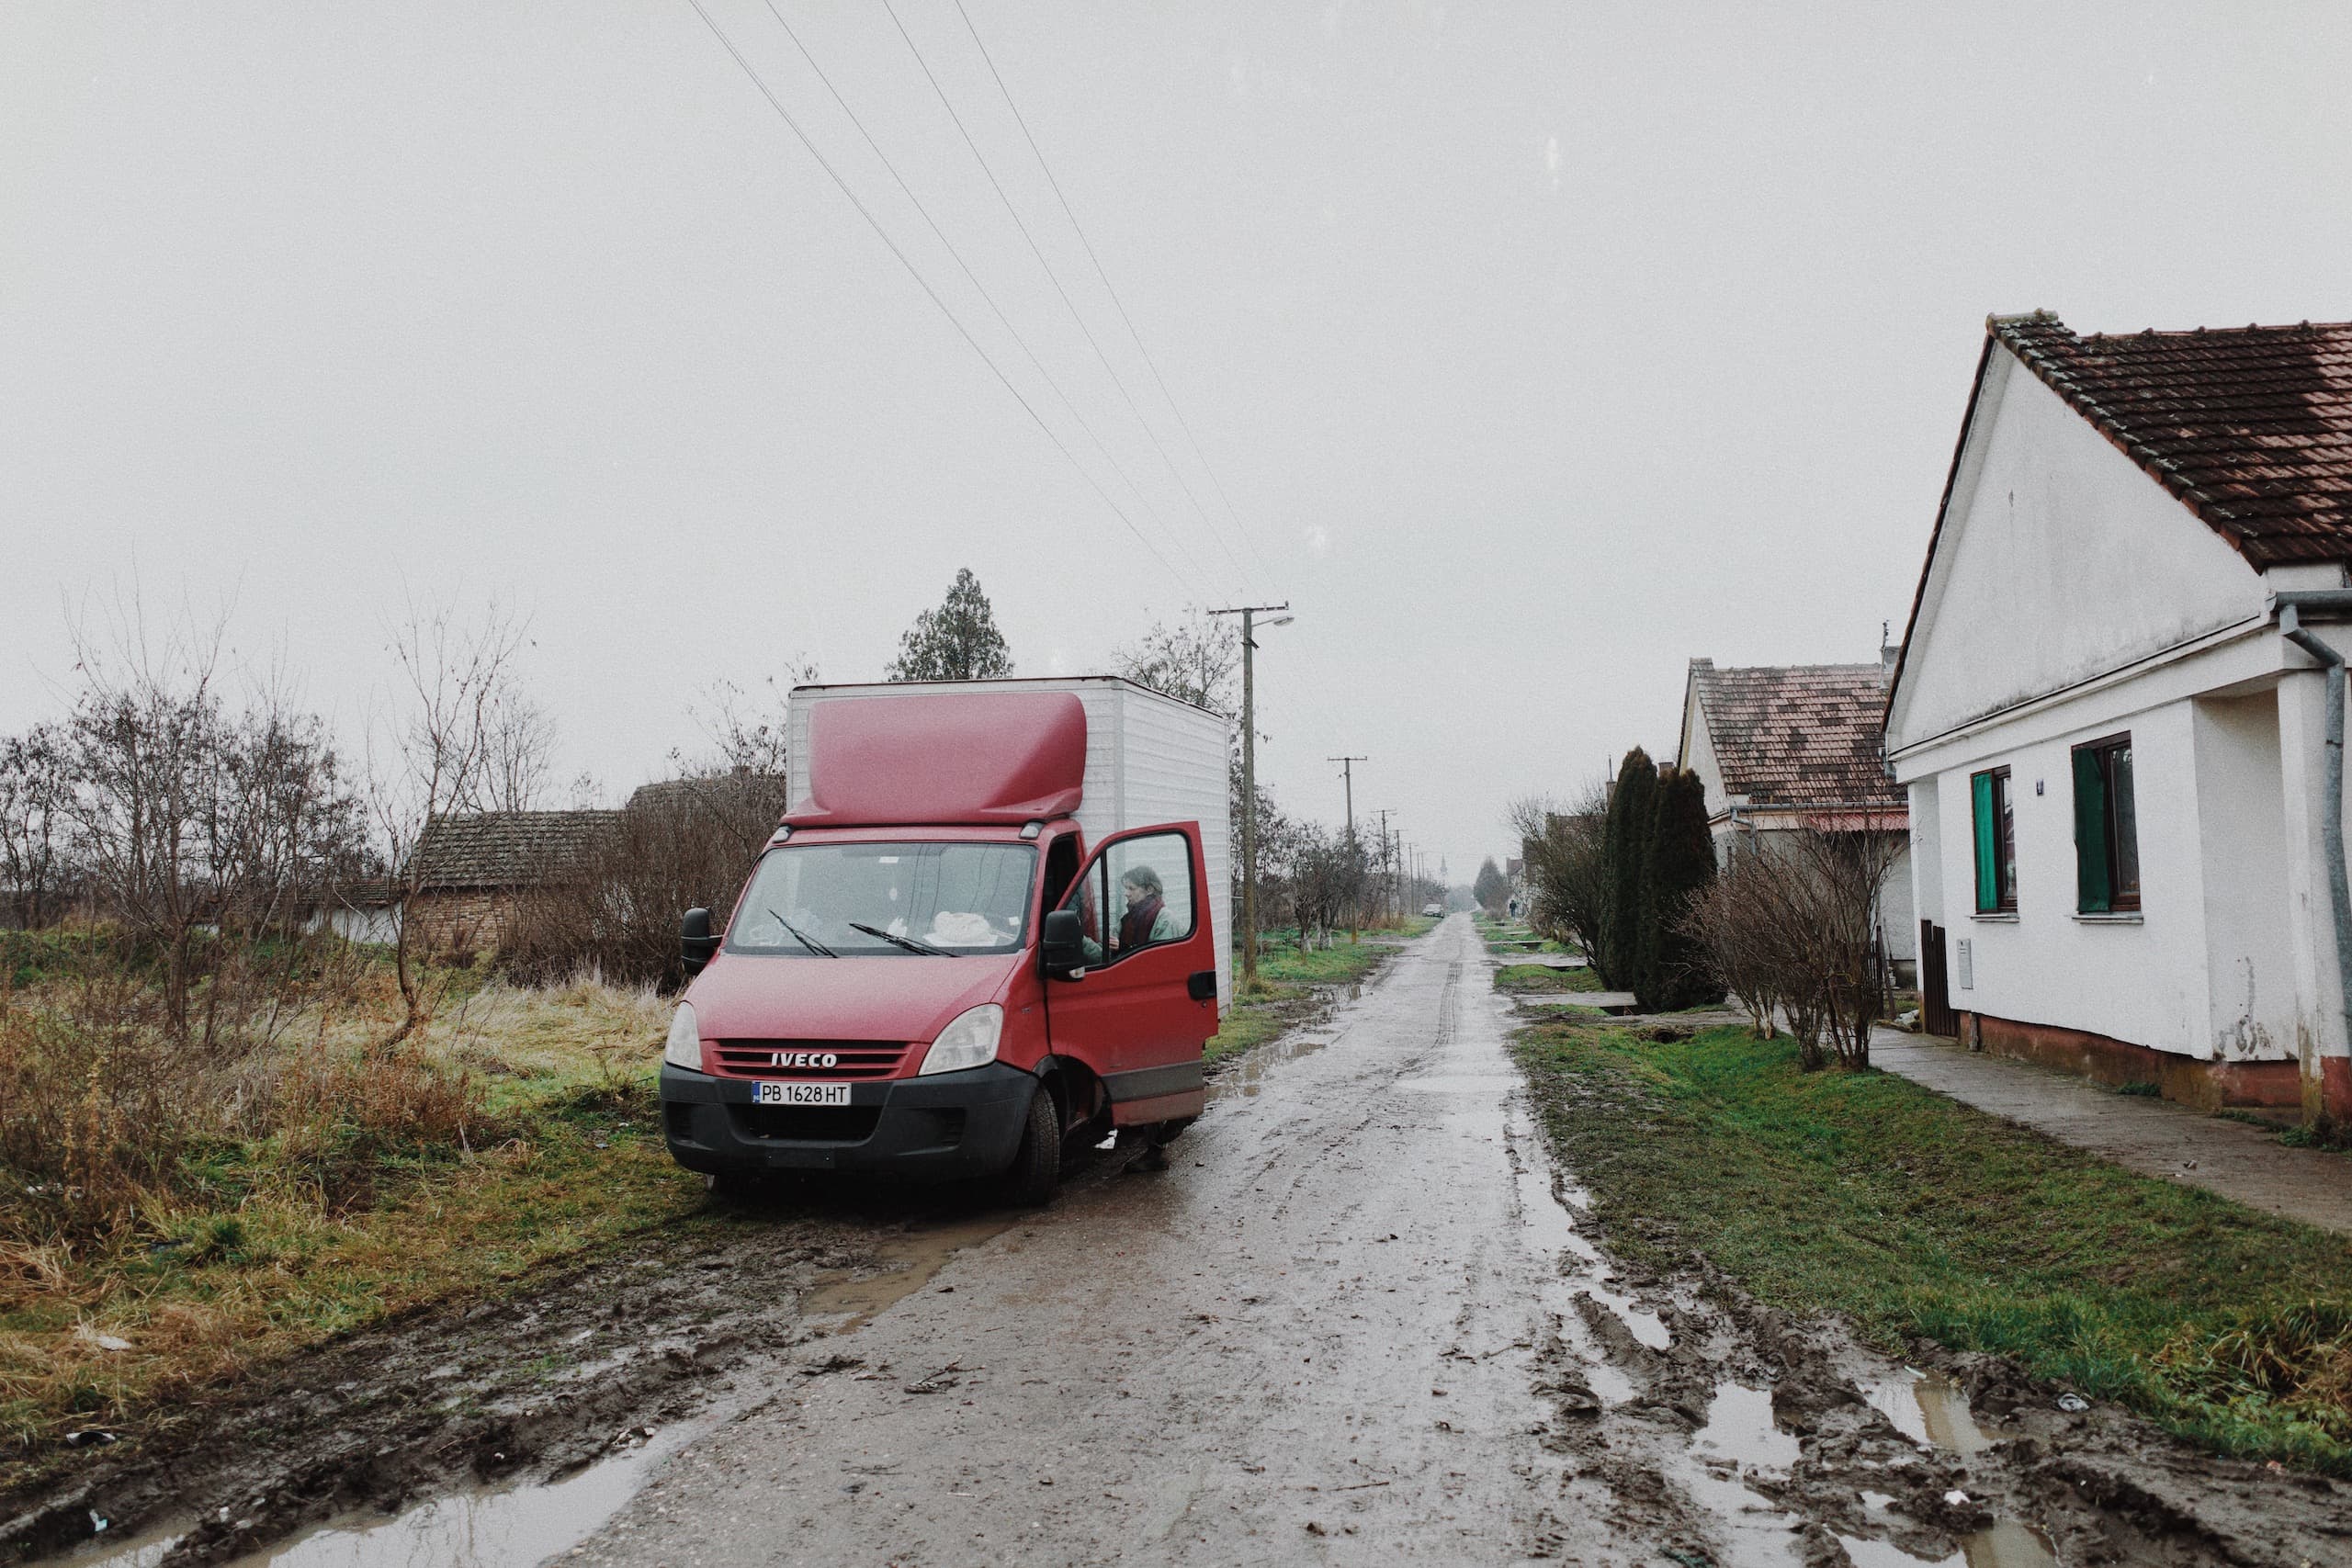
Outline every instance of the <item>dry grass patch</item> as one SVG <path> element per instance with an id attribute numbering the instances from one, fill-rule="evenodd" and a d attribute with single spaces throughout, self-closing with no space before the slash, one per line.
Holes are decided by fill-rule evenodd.
<path id="1" fill-rule="evenodd" d="M 496 1287 L 539 1264 L 700 1209 L 701 1185 L 671 1163 L 660 1140 L 652 1087 L 669 1007 L 650 993 L 583 977 L 547 990 L 521 989 L 462 972 L 438 976 L 447 994 L 438 1016 L 394 1049 L 380 1044 L 400 1015 L 398 995 L 373 975 L 294 1012 L 265 1044 L 221 1060 L 167 1063 L 127 1023 L 92 1029 L 95 987 L 51 980 L 0 992 L 0 1437 L 15 1453 L 6 1481 L 42 1467 L 65 1431 L 89 1427 L 136 1433 L 169 1417 L 173 1402 L 299 1348 L 424 1303 Z"/>

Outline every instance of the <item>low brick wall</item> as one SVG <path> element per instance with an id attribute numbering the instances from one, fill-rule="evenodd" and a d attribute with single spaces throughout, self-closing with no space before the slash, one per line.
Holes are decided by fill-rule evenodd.
<path id="1" fill-rule="evenodd" d="M 2291 1060 L 2233 1062 L 2197 1059 L 2080 1031 L 2018 1021 L 1964 1011 L 1960 1014 L 1962 1042 L 1996 1055 L 2028 1060 L 2113 1086 L 2154 1082 L 2167 1099 L 2208 1111 L 2226 1107 L 2301 1112 L 2305 1100 L 2299 1063 Z M 2352 1076 L 2335 1074 L 2348 1097 L 2352 1097 Z M 2331 1069 L 2352 1066 L 2341 1058 L 2324 1063 Z"/>

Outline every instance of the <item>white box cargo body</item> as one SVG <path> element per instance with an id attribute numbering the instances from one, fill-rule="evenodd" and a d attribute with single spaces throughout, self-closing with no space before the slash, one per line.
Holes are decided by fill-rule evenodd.
<path id="1" fill-rule="evenodd" d="M 809 715 L 824 701 L 989 692 L 1068 692 L 1077 694 L 1087 716 L 1087 742 L 1082 801 L 1076 816 L 1090 851 L 1109 834 L 1166 822 L 1196 821 L 1200 826 L 1207 884 L 1204 893 L 1215 941 L 1220 1010 L 1230 1005 L 1232 994 L 1231 847 L 1228 766 L 1233 720 L 1116 676 L 809 685 L 791 691 L 787 716 L 788 798 L 796 803 L 808 797 Z"/>

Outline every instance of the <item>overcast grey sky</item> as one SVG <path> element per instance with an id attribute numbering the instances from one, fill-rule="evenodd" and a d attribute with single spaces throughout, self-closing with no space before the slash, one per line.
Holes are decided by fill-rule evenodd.
<path id="1" fill-rule="evenodd" d="M 698 739 L 683 700 L 720 674 L 752 684 L 805 653 L 831 679 L 872 678 L 963 563 L 979 572 L 1023 673 L 1088 672 L 1145 623 L 1204 600 L 1287 596 L 1298 621 L 1263 637 L 1261 766 L 1292 808 L 1337 820 L 1337 752 L 1359 752 L 1358 808 L 1387 807 L 1466 879 L 1514 794 L 1571 788 L 1635 740 L 1671 754 L 1685 663 L 1865 660 L 1906 611 L 1988 313 L 2051 307 L 2085 332 L 2352 316 L 2352 14 L 2339 5 L 1053 4 L 964 1 L 1215 472 L 1198 469 L 949 0 L 892 2 L 1120 375 L 1225 534 L 1194 510 L 1046 279 L 881 4 L 775 3 L 1145 499 L 1134 497 L 996 322 L 760 0 L 703 1 L 925 276 L 1175 570 L 1139 545 L 900 266 L 683 0 L 118 5 L 14 0 L 0 17 L 0 730 L 56 712 L 72 665 L 64 606 L 138 583 L 150 604 L 232 602 L 237 646 L 285 662 L 347 725 L 385 677 L 383 623 L 401 594 L 504 597 L 534 618 L 528 678 L 562 727 L 562 775 L 589 770 L 617 795 Z"/>

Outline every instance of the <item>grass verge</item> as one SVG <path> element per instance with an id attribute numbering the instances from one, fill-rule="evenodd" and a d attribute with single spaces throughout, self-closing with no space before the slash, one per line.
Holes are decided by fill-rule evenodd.
<path id="1" fill-rule="evenodd" d="M 1515 1043 L 1563 1161 L 1595 1195 L 1620 1251 L 1661 1265 L 1677 1245 L 1694 1246 L 1758 1299 L 1784 1309 L 1845 1314 L 1866 1339 L 1897 1352 L 1909 1337 L 2011 1356 L 2036 1375 L 2132 1406 L 2177 1434 L 2222 1452 L 2352 1476 L 2352 1240 L 2262 1214 L 2201 1190 L 2140 1176 L 1955 1103 L 1890 1074 L 1800 1073 L 1787 1042 L 1761 1043 L 1743 1029 L 1708 1030 L 1685 1044 L 1652 1045 L 1608 1024 L 1557 1017 L 1520 1030 Z"/>
<path id="2" fill-rule="evenodd" d="M 426 1303 L 494 1292 L 534 1269 L 646 1227 L 687 1218 L 704 1207 L 700 1183 L 671 1163 L 659 1135 L 654 1078 L 664 1006 L 644 994 L 589 983 L 537 992 L 491 984 L 447 1009 L 416 1044 L 417 1052 L 482 1086 L 469 1132 L 448 1143 L 365 1139 L 344 1121 L 326 1122 L 327 1136 L 362 1140 L 332 1160 L 342 1179 L 324 1182 L 317 1134 L 198 1137 L 180 1153 L 175 1179 L 143 1197 L 131 1218 L 96 1235 L 40 1237 L 19 1231 L 0 1248 L 0 1487 L 19 1485 L 56 1461 L 64 1432 L 87 1427 L 136 1436 L 170 1418 L 173 1408 L 245 1370 Z M 326 1030 L 315 1050 L 337 1055 L 363 1028 L 356 1017 Z"/>
<path id="3" fill-rule="evenodd" d="M 1364 932 L 1360 942 L 1336 941 L 1328 948 L 1300 952 L 1294 933 L 1268 932 L 1268 945 L 1261 950 L 1258 987 L 1244 990 L 1238 985 L 1240 961 L 1236 955 L 1237 995 L 1221 1018 L 1219 1031 L 1207 1043 L 1205 1056 L 1210 1063 L 1243 1052 L 1282 1033 L 1311 1007 L 1317 987 L 1359 982 L 1396 952 L 1398 942 L 1423 935 L 1439 922 L 1429 917 L 1412 917 L 1401 928 Z"/>
<path id="4" fill-rule="evenodd" d="M 1598 976 L 1589 967 L 1561 969 L 1541 964 L 1503 964 L 1496 972 L 1494 984 L 1498 989 L 1517 994 L 1537 994 L 1561 992 L 1597 993 L 1605 988 Z"/>

